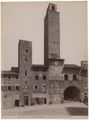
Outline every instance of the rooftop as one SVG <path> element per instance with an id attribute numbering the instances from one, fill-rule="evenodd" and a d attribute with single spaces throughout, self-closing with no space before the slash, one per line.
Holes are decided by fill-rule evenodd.
<path id="1" fill-rule="evenodd" d="M 81 68 L 80 66 L 73 64 L 64 64 L 64 67 L 62 73 L 73 73 L 78 74 Z"/>
<path id="2" fill-rule="evenodd" d="M 2 71 L 1 74 L 8 75 L 18 75 L 18 73 L 10 71 Z"/>
<path id="3" fill-rule="evenodd" d="M 80 68 L 80 66 L 73 64 L 64 64 L 64 67 L 73 68 Z"/>
<path id="4" fill-rule="evenodd" d="M 36 67 L 41 68 L 49 68 L 45 65 L 38 64 L 40 65 L 36 64 L 33 64 L 32 67 L 34 68 L 38 68 Z"/>

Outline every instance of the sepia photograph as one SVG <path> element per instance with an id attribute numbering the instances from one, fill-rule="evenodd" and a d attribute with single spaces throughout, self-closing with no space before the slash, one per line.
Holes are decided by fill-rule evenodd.
<path id="1" fill-rule="evenodd" d="M 4 119 L 13 119 L 15 118 L 20 119 L 24 118 L 24 119 L 28 118 L 29 119 L 33 118 L 44 119 L 42 118 L 53 119 L 55 118 L 60 119 L 71 119 L 75 118 L 80 119 L 88 119 L 88 55 L 87 20 L 87 1 L 36 1 L 32 2 L 1 2 L 1 117 Z"/>

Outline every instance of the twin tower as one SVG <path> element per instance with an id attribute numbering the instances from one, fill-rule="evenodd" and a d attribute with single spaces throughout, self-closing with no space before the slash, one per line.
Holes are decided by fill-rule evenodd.
<path id="1" fill-rule="evenodd" d="M 60 26 L 59 21 L 59 12 L 57 12 L 57 6 L 54 4 L 50 3 L 47 9 L 46 15 L 44 21 L 44 65 L 48 66 L 50 63 L 50 59 L 52 62 L 52 58 L 53 60 L 56 59 L 56 60 L 60 59 L 60 34 L 59 36 L 60 32 L 60 31 L 59 27 L 60 28 L 59 24 Z M 31 45 L 24 45 L 24 48 L 29 49 L 31 48 Z M 22 44 L 26 44 L 26 42 L 24 43 L 20 43 L 22 42 L 20 41 L 19 47 L 21 47 L 21 45 Z M 24 51 L 22 50 L 20 51 L 24 53 Z M 28 43 L 31 44 L 31 42 Z M 27 53 L 26 51 L 25 53 Z M 20 57 L 20 54 L 19 55 Z"/>
<path id="2" fill-rule="evenodd" d="M 46 15 L 44 21 L 44 63 L 45 65 L 49 65 L 50 61 L 50 59 L 60 59 L 60 39 L 59 32 L 60 34 L 59 27 L 59 12 L 57 12 L 57 6 L 53 4 L 50 3 L 48 7 Z"/>

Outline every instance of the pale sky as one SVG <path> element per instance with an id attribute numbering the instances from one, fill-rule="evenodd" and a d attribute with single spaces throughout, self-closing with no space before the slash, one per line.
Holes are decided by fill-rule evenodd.
<path id="1" fill-rule="evenodd" d="M 6 2 L 2 3 L 1 14 L 2 12 L 1 21 L 2 26 L 1 29 L 2 30 L 1 37 L 2 41 L 1 39 L 2 50 L 1 54 L 2 66 L 2 70 L 11 70 L 9 69 L 13 66 L 18 66 L 18 45 L 19 39 L 23 39 L 25 40 L 32 41 L 32 63 L 35 64 L 43 64 L 44 62 L 44 19 L 49 2 L 26 2 L 4 3 Z M 51 2 L 54 3 L 57 5 L 57 11 L 60 12 L 60 49 L 61 55 L 60 53 L 61 58 L 65 59 L 65 63 L 71 64 L 75 64 L 80 65 L 80 62 L 83 60 L 87 60 L 87 2 L 82 2 Z"/>

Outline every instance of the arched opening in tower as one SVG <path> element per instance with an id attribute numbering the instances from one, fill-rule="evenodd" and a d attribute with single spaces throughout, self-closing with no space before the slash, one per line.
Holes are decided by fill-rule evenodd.
<path id="1" fill-rule="evenodd" d="M 77 87 L 73 86 L 69 86 L 71 87 L 66 88 L 64 92 L 64 98 L 65 100 L 74 101 L 80 101 L 80 91 Z"/>

